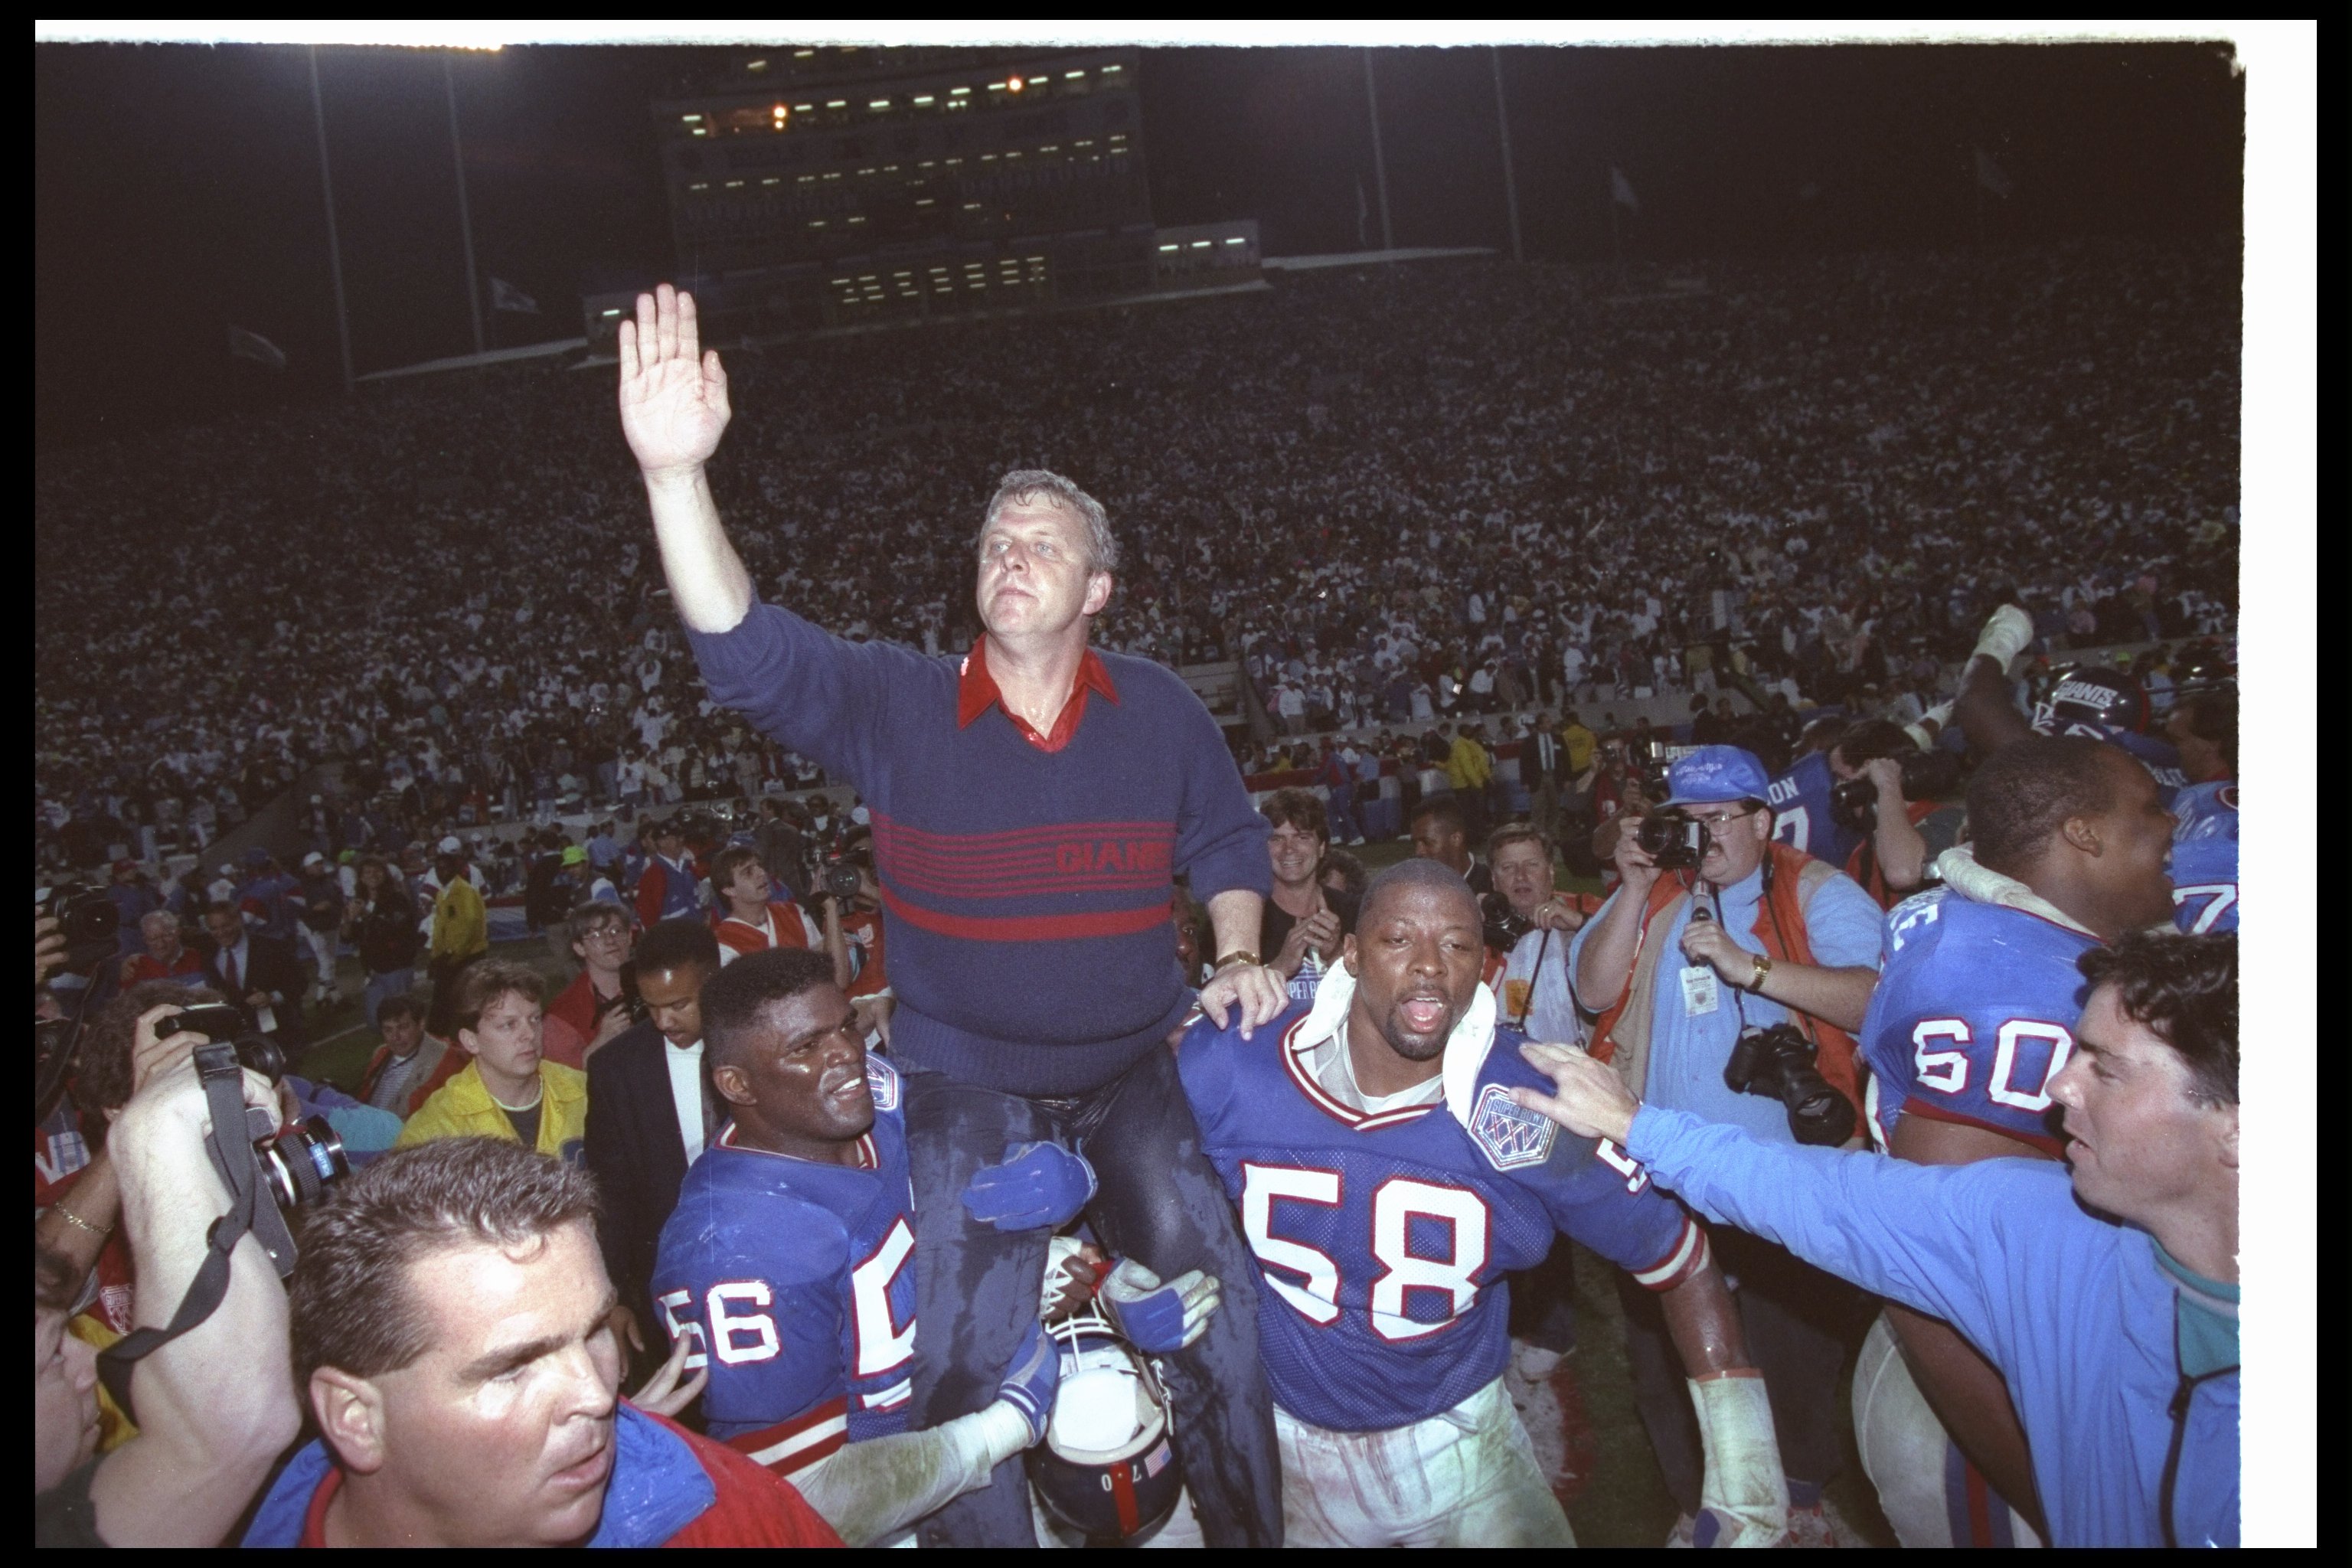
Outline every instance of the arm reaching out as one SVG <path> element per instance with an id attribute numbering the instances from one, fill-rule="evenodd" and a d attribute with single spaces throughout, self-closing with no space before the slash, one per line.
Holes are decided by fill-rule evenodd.
<path id="1" fill-rule="evenodd" d="M 635 321 L 623 321 L 618 333 L 619 406 L 623 429 L 645 479 L 667 578 L 682 617 L 691 629 L 717 634 L 741 622 L 753 599 L 751 580 L 721 525 L 703 466 L 715 452 L 731 414 L 725 374 L 716 350 L 701 350 L 693 298 L 663 283 L 653 294 L 637 296 Z"/>

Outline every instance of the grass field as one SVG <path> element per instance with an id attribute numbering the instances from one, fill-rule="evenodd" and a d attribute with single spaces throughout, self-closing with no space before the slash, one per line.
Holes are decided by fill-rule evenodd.
<path id="1" fill-rule="evenodd" d="M 1590 1473 L 1575 1489 L 1568 1509 L 1580 1545 L 1587 1547 L 1663 1545 L 1676 1513 L 1635 1411 L 1620 1309 L 1606 1262 L 1580 1247 L 1576 1274 L 1579 1347 L 1568 1362 L 1596 1442 Z M 303 1063 L 305 1074 L 349 1089 L 355 1087 L 380 1037 L 365 1026 L 355 1000 L 313 1017 L 313 1035 L 320 1040 Z M 1854 1348 L 1850 1345 L 1845 1376 L 1840 1381 L 1839 1418 L 1849 1457 L 1843 1472 L 1827 1489 L 1849 1545 L 1895 1545 L 1853 1452 L 1846 1388 Z M 552 986 L 570 976 L 550 942 L 537 940 L 500 943 L 496 956 L 531 964 L 547 974 Z M 1354 851 L 1374 872 L 1405 857 L 1410 846 L 1402 840 L 1362 846 Z M 354 963 L 346 960 L 341 979 L 346 995 L 356 997 L 365 979 Z M 1563 876 L 1560 885 L 1599 892 L 1598 882 L 1579 882 Z"/>

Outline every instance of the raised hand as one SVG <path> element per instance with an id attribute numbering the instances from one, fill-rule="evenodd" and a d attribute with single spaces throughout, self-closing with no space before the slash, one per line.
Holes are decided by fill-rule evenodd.
<path id="1" fill-rule="evenodd" d="M 622 321 L 618 336 L 620 414 L 623 429 L 636 460 L 648 479 L 693 472 L 712 457 L 731 415 L 725 375 L 717 351 L 699 348 L 698 316 L 692 297 L 666 283 L 636 299 L 636 320 Z"/>

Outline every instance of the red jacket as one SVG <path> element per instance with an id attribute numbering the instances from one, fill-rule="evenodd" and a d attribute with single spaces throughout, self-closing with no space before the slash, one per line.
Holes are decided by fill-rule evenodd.
<path id="1" fill-rule="evenodd" d="M 593 1544 L 625 1547 L 825 1547 L 844 1545 L 836 1532 L 789 1483 L 750 1458 L 659 1416 L 624 1403 L 619 1412 L 618 1451 Z M 283 1468 L 256 1511 L 243 1542 L 247 1547 L 323 1546 L 327 1507 L 343 1481 L 343 1471 L 322 1442 L 313 1439 Z"/>

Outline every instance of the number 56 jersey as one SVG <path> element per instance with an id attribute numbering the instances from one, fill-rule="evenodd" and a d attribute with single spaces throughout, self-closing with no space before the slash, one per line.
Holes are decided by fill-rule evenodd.
<path id="1" fill-rule="evenodd" d="M 1580 1140 L 1510 1101 L 1509 1087 L 1550 1088 L 1518 1057 L 1519 1036 L 1495 1028 L 1492 996 L 1483 988 L 1444 1053 L 1445 1100 L 1364 1114 L 1328 1094 L 1308 1062 L 1344 1018 L 1354 987 L 1343 967 L 1326 974 L 1314 1011 L 1296 1007 L 1247 1040 L 1201 1023 L 1182 1041 L 1179 1071 L 1210 1158 L 1238 1209 L 1261 1279 L 1258 1329 L 1261 1355 L 1276 1403 L 1297 1418 L 1333 1431 L 1393 1430 L 1448 1411 L 1501 1374 L 1508 1359 L 1507 1272 L 1540 1263 L 1561 1230 L 1662 1289 L 1682 1281 L 1705 1260 L 1699 1229 L 1613 1146 Z"/>
<path id="2" fill-rule="evenodd" d="M 704 1402 L 709 1434 L 786 1477 L 851 1443 L 907 1430 L 916 1334 L 915 1234 L 899 1079 L 888 1063 L 869 1054 L 866 1073 L 876 1109 L 875 1125 L 858 1142 L 858 1166 L 817 1163 L 734 1144 L 732 1125 L 690 1166 L 658 1245 L 651 1287 L 671 1339 L 690 1333 L 698 1342 L 686 1365 L 710 1369 Z"/>

